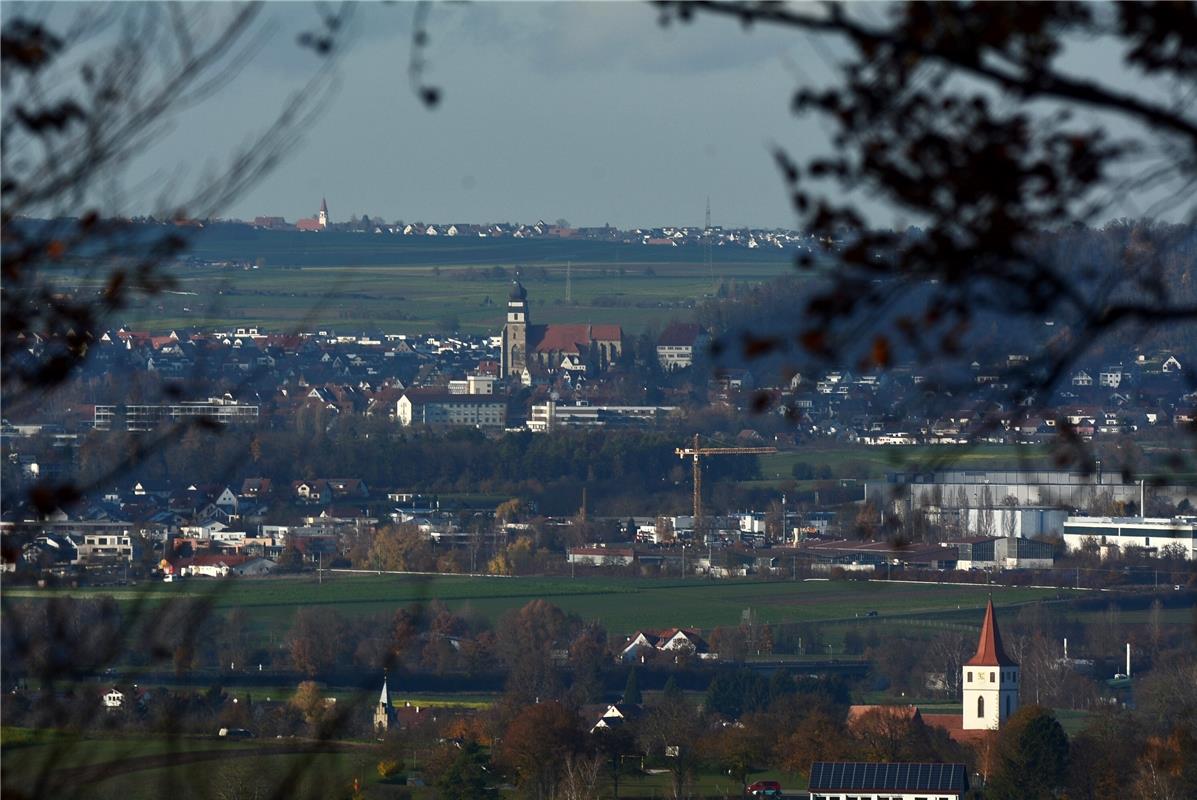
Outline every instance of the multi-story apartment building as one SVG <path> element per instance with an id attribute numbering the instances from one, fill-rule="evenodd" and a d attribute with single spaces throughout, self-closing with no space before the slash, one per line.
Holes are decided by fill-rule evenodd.
<path id="1" fill-rule="evenodd" d="M 437 391 L 408 390 L 396 401 L 396 418 L 404 427 L 415 424 L 465 426 L 485 428 L 501 428 L 506 425 L 507 411 L 506 398 L 490 395 L 454 394 Z"/>
<path id="2" fill-rule="evenodd" d="M 260 406 L 240 403 L 227 398 L 211 398 L 205 401 L 186 401 L 170 404 L 96 405 L 94 413 L 94 429 L 99 430 L 123 429 L 130 431 L 151 431 L 165 423 L 173 423 L 205 417 L 221 424 L 254 423 L 258 420 Z"/>

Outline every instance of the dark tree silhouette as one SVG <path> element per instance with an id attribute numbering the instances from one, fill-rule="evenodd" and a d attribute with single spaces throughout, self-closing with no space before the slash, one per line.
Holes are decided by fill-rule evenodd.
<path id="1" fill-rule="evenodd" d="M 122 216 L 124 182 L 129 163 L 164 134 L 180 113 L 211 96 L 233 78 L 260 46 L 263 27 L 260 3 L 217 6 L 95 4 L 55 16 L 22 8 L 5 20 L 0 45 L 4 99 L 0 128 L 0 234 L 4 288 L 0 318 L 0 381 L 7 415 L 44 403 L 72 377 L 115 314 L 174 285 L 169 266 L 183 255 L 196 228 L 256 183 L 288 152 L 327 99 L 333 65 L 333 44 L 350 6 L 318 18 L 319 31 L 299 37 L 318 54 L 310 82 L 283 102 L 276 117 L 214 173 L 186 185 L 173 180 L 163 188 L 155 215 L 135 221 Z M 69 505 L 94 487 L 41 481 L 22 499 L 5 490 L 5 509 L 27 505 L 41 515 Z M 177 425 L 143 439 L 110 466 L 103 478 L 117 476 L 178 439 L 188 426 Z M 162 387 L 167 397 L 181 393 L 179 386 Z M 202 417 L 192 424 L 215 428 Z"/>
<path id="2" fill-rule="evenodd" d="M 662 24 L 689 21 L 698 14 L 729 17 L 745 24 L 785 28 L 826 54 L 820 39 L 834 38 L 845 48 L 835 84 L 825 89 L 800 88 L 792 98 L 795 113 L 816 115 L 829 127 L 832 152 L 799 162 L 779 146 L 774 154 L 800 226 L 819 236 L 826 248 L 801 258 L 801 267 L 817 276 L 790 331 L 743 333 L 741 342 L 722 341 L 754 358 L 784 352 L 803 373 L 854 366 L 880 370 L 914 359 L 932 369 L 923 401 L 960 396 L 973 381 L 969 363 L 1020 339 L 1030 358 L 1004 366 L 996 376 L 1005 408 L 1041 409 L 1078 359 L 1128 330 L 1140 339 L 1163 326 L 1197 321 L 1197 296 L 1182 276 L 1191 273 L 1197 258 L 1193 229 L 1197 175 L 1197 5 L 1190 3 L 897 3 L 884 7 L 829 3 L 816 5 L 716 2 L 658 2 Z M 1128 230 L 1119 257 L 1104 264 L 1077 252 L 1050 252 L 1044 236 L 1126 215 L 1135 202 L 1150 203 L 1146 215 L 1162 213 L 1189 224 L 1170 232 L 1139 225 Z M 1067 49 L 1083 42 L 1097 42 L 1109 56 L 1110 77 L 1076 73 L 1067 67 Z M 1064 420 L 1058 427 L 1062 460 L 1089 466 L 1092 457 Z M 977 438 L 1001 424 L 990 414 L 972 432 Z M 906 219 L 918 229 L 887 231 L 892 219 Z M 878 205 L 888 219 L 875 220 Z"/>

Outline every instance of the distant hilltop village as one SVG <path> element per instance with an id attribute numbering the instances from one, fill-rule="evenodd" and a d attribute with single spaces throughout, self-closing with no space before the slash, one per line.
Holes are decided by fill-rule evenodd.
<path id="1" fill-rule="evenodd" d="M 292 224 L 279 216 L 257 216 L 249 224 L 233 220 L 221 221 L 227 224 L 246 224 L 258 229 L 314 232 L 331 231 L 403 236 L 491 238 L 511 238 L 516 239 L 547 238 L 607 241 L 654 246 L 678 246 L 684 244 L 705 244 L 753 249 L 765 247 L 779 248 L 811 246 L 816 240 L 809 235 L 783 229 L 725 228 L 708 224 L 704 226 L 669 226 L 623 230 L 606 225 L 599 227 L 570 227 L 564 219 L 550 225 L 542 220 L 532 224 L 514 223 L 489 223 L 485 224 L 405 222 L 400 220 L 390 224 L 379 217 L 364 216 L 339 223 L 331 222 L 326 200 L 322 199 L 319 211 L 314 217 L 303 218 Z"/>

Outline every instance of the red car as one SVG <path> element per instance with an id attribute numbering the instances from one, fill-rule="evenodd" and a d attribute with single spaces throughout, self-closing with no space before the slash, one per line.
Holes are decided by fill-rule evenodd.
<path id="1" fill-rule="evenodd" d="M 780 797 L 782 794 L 782 788 L 778 781 L 758 781 L 752 784 L 748 788 L 749 794 L 754 797 Z"/>

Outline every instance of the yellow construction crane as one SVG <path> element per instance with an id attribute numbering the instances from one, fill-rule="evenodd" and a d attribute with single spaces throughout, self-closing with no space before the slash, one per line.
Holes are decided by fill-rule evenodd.
<path id="1" fill-rule="evenodd" d="M 699 439 L 699 435 L 695 433 L 692 447 L 675 449 L 677 454 L 682 460 L 688 457 L 692 458 L 693 468 L 693 503 L 694 529 L 696 533 L 701 530 L 700 526 L 702 514 L 701 487 L 701 459 L 706 456 L 725 455 L 752 455 L 774 453 L 778 450 L 774 447 L 701 447 Z"/>

